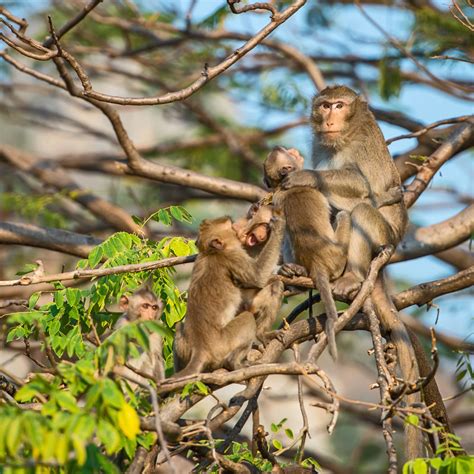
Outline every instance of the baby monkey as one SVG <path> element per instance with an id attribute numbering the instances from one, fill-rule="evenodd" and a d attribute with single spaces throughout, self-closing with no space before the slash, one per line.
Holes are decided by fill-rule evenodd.
<path id="1" fill-rule="evenodd" d="M 330 354 L 336 361 L 337 353 L 334 325 L 337 319 L 337 309 L 332 295 L 330 283 L 341 276 L 346 264 L 348 247 L 351 230 L 350 214 L 346 211 L 341 211 L 337 214 L 334 229 L 331 223 L 331 211 L 329 203 L 324 194 L 314 188 L 304 187 L 295 187 L 285 191 L 279 188 L 283 179 L 292 172 L 302 170 L 304 165 L 304 160 L 297 150 L 280 147 L 275 147 L 264 162 L 264 180 L 267 186 L 274 191 L 273 202 L 282 207 L 286 221 L 288 238 L 294 260 L 299 267 L 288 265 L 284 266 L 283 273 L 288 272 L 303 274 L 305 269 L 307 274 L 313 281 L 315 286 L 319 291 L 327 313 L 326 332 Z M 400 193 L 398 189 L 383 196 L 384 200 L 380 200 L 380 205 L 392 204 L 394 199 L 400 199 Z"/>
<path id="2" fill-rule="evenodd" d="M 273 270 L 277 263 L 284 229 L 284 220 L 277 216 L 271 223 L 272 230 L 269 238 L 256 258 L 248 254 L 239 237 L 236 227 L 229 217 L 203 221 L 200 226 L 197 242 L 199 253 L 194 266 L 188 291 L 188 301 L 187 314 L 183 324 L 178 322 L 174 343 L 176 377 L 217 369 L 223 367 L 233 369 L 241 367 L 247 354 L 256 338 L 257 328 L 255 315 L 245 308 L 244 289 L 261 289 L 266 286 Z"/>
<path id="3" fill-rule="evenodd" d="M 120 299 L 120 308 L 124 313 L 116 322 L 114 329 L 118 329 L 130 323 L 137 321 L 159 321 L 163 308 L 163 302 L 159 299 L 151 288 L 151 284 L 148 282 L 129 296 L 123 295 Z M 162 349 L 162 339 L 160 335 L 154 332 L 149 335 L 149 350 L 145 351 L 137 358 L 128 361 L 130 366 L 140 372 L 148 373 L 155 380 L 164 380 L 164 375 Z M 138 376 L 134 375 L 135 379 Z"/>

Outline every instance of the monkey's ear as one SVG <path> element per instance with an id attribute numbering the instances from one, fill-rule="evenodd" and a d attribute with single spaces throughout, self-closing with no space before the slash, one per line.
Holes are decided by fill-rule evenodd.
<path id="1" fill-rule="evenodd" d="M 304 158 L 297 149 L 293 148 L 291 148 L 286 151 L 294 158 L 294 159 L 302 165 L 303 163 L 304 165 Z"/>
<path id="2" fill-rule="evenodd" d="M 128 309 L 129 301 L 128 297 L 126 295 L 122 295 L 120 299 L 120 308 L 122 311 L 126 311 Z"/>
<path id="3" fill-rule="evenodd" d="M 216 239 L 212 239 L 209 244 L 209 248 L 213 248 L 218 250 L 222 250 L 224 248 L 224 244 L 222 240 L 218 238 L 214 238 Z"/>
<path id="4" fill-rule="evenodd" d="M 271 184 L 268 179 L 267 176 L 264 176 L 263 181 L 264 185 L 268 188 L 266 189 L 271 189 Z"/>

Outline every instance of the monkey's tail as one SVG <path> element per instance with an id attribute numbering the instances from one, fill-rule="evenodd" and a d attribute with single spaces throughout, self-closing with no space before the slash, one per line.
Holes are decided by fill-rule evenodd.
<path id="1" fill-rule="evenodd" d="M 315 273 L 312 277 L 314 284 L 318 289 L 320 293 L 321 299 L 324 305 L 327 317 L 326 321 L 325 330 L 328 341 L 328 346 L 329 352 L 334 361 L 337 361 L 338 356 L 335 335 L 335 330 L 334 326 L 336 321 L 337 321 L 338 315 L 327 274 L 320 271 Z"/>

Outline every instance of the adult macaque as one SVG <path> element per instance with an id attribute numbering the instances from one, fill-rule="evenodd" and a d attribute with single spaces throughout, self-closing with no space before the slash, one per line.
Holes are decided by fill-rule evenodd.
<path id="1" fill-rule="evenodd" d="M 136 321 L 159 321 L 163 308 L 163 302 L 156 296 L 148 282 L 129 296 L 123 295 L 120 300 L 120 307 L 124 313 L 115 323 L 114 330 Z M 162 349 L 162 340 L 159 334 L 154 332 L 149 335 L 149 349 L 145 351 L 137 358 L 128 361 L 130 366 L 140 372 L 148 374 L 156 380 L 164 380 L 164 375 Z M 135 379 L 138 376 L 134 375 Z"/>
<path id="2" fill-rule="evenodd" d="M 351 212 L 352 230 L 349 243 L 347 266 L 343 276 L 335 283 L 334 287 L 338 294 L 349 295 L 358 288 L 365 278 L 374 252 L 382 245 L 391 244 L 396 246 L 403 236 L 407 225 L 407 214 L 402 199 L 394 204 L 377 209 L 376 197 L 393 188 L 399 188 L 401 184 L 400 177 L 387 148 L 382 133 L 365 101 L 350 88 L 343 86 L 334 86 L 325 89 L 314 98 L 312 111 L 311 122 L 314 134 L 314 140 L 312 156 L 314 170 L 304 170 L 289 174 L 281 185 L 286 190 L 297 186 L 308 187 L 321 191 L 326 197 L 334 213 L 344 210 Z"/>
<path id="3" fill-rule="evenodd" d="M 203 221 L 200 226 L 197 242 L 199 253 L 194 266 L 188 291 L 188 306 L 185 321 L 177 325 L 174 345 L 175 369 L 179 371 L 175 376 L 182 376 L 223 367 L 232 369 L 241 367 L 248 352 L 256 338 L 257 328 L 254 313 L 247 311 L 239 312 L 243 302 L 242 288 L 262 289 L 267 284 L 273 269 L 278 259 L 284 228 L 284 221 L 279 215 L 274 215 L 270 237 L 256 258 L 252 258 L 245 250 L 229 217 Z"/>

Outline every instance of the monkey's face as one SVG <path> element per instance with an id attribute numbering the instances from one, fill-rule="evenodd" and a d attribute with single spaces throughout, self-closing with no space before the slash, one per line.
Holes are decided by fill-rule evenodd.
<path id="1" fill-rule="evenodd" d="M 312 119 L 313 128 L 323 143 L 331 144 L 339 139 L 344 135 L 348 128 L 350 119 L 353 114 L 353 105 L 354 99 L 345 96 L 337 97 L 328 97 L 320 96 L 315 101 L 313 105 L 312 115 Z"/>
<path id="2" fill-rule="evenodd" d="M 155 320 L 160 317 L 163 308 L 163 304 L 161 300 L 157 298 L 153 292 L 146 289 L 140 289 L 129 296 L 123 295 L 120 300 L 120 307 L 127 314 L 127 318 L 131 321 L 142 320 Z"/>
<path id="3" fill-rule="evenodd" d="M 289 149 L 282 147 L 275 147 L 267 157 L 264 163 L 264 182 L 272 189 L 276 188 L 287 175 L 293 172 L 303 169 L 304 163 L 304 159 L 297 150 L 293 148 Z"/>
<path id="4" fill-rule="evenodd" d="M 233 226 L 242 245 L 249 247 L 253 247 L 265 242 L 268 238 L 270 233 L 270 226 L 273 216 L 273 207 L 270 205 L 252 205 L 249 210 L 246 218 L 242 218 L 236 221 Z"/>

